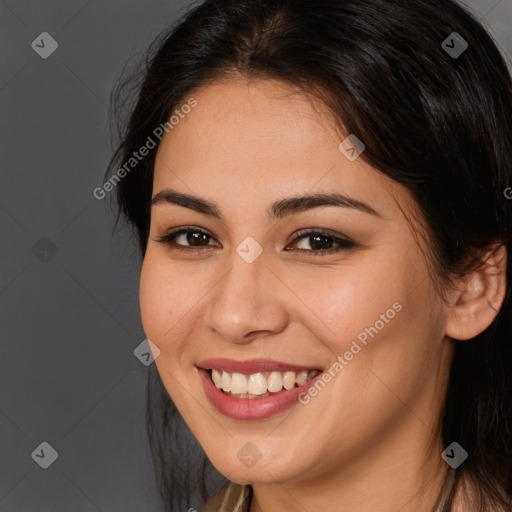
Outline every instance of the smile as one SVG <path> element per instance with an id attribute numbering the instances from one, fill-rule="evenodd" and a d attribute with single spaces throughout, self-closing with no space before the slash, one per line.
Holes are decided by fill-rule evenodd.
<path id="1" fill-rule="evenodd" d="M 268 360 L 236 361 L 224 359 L 217 359 L 202 362 L 197 369 L 202 380 L 205 393 L 213 406 L 224 415 L 237 420 L 252 420 L 267 419 L 288 409 L 298 403 L 298 398 L 300 394 L 308 389 L 322 375 L 322 370 Z"/>
<path id="2" fill-rule="evenodd" d="M 216 387 L 230 396 L 238 398 L 253 399 L 264 398 L 269 396 L 274 393 L 282 392 L 283 389 L 287 391 L 303 385 L 308 382 L 319 373 L 319 370 L 303 370 L 299 372 L 291 371 L 284 371 L 260 372 L 247 375 L 242 373 L 233 373 L 221 370 L 212 369 L 210 373 L 211 378 Z"/>

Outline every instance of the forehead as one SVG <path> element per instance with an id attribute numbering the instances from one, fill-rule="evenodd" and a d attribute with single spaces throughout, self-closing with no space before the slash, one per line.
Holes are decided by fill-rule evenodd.
<path id="1" fill-rule="evenodd" d="M 271 200 L 304 193 L 327 193 L 338 191 L 363 198 L 377 209 L 397 208 L 393 196 L 407 200 L 408 191 L 359 158 L 351 162 L 338 148 L 345 136 L 336 126 L 333 117 L 319 101 L 298 92 L 282 82 L 273 80 L 248 80 L 240 78 L 211 84 L 194 91 L 183 100 L 183 105 L 192 97 L 198 103 L 189 113 L 181 115 L 179 121 L 163 138 L 158 150 L 155 164 L 153 194 L 167 187 L 214 198 L 216 202 L 225 201 L 235 206 L 238 201 L 246 207 L 248 201 L 265 209 Z"/>
<path id="2" fill-rule="evenodd" d="M 250 81 L 239 78 L 224 81 L 203 87 L 191 94 L 197 102 L 197 106 L 180 120 L 178 124 L 166 136 L 162 146 L 167 144 L 185 150 L 195 150 L 196 157 L 206 159 L 212 154 L 222 165 L 230 161 L 234 163 L 251 161 L 257 163 L 287 159 L 299 150 L 298 160 L 305 154 L 310 155 L 310 159 L 318 158 L 318 152 L 331 146 L 337 147 L 337 140 L 341 137 L 334 133 L 333 123 L 323 119 L 327 114 L 325 108 L 321 115 L 317 110 L 321 108 L 321 104 L 315 105 L 311 99 L 293 90 L 286 84 L 273 80 Z M 316 146 L 318 151 L 311 151 Z M 327 143 L 326 138 L 332 139 Z"/>

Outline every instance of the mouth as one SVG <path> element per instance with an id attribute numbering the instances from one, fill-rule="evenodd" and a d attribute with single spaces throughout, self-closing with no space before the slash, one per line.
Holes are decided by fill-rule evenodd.
<path id="1" fill-rule="evenodd" d="M 205 392 L 210 401 L 219 412 L 231 418 L 241 420 L 251 420 L 266 419 L 282 412 L 298 403 L 300 395 L 317 381 L 324 370 L 267 360 L 235 361 L 224 359 L 217 359 L 202 362 L 197 368 L 202 379 Z"/>
<path id="2" fill-rule="evenodd" d="M 304 385 L 311 380 L 321 372 L 321 370 L 303 370 L 299 372 L 290 370 L 286 371 L 259 372 L 248 374 L 227 371 L 219 369 L 211 369 L 209 372 L 210 377 L 216 388 L 231 397 L 247 399 L 260 399 L 279 394 Z"/>

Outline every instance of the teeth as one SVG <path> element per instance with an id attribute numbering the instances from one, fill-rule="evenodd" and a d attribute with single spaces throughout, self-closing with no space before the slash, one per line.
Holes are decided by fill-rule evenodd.
<path id="1" fill-rule="evenodd" d="M 273 392 L 277 392 L 281 391 L 282 387 L 282 377 L 280 372 L 275 371 L 270 373 L 270 375 L 268 379 L 268 391 Z"/>
<path id="2" fill-rule="evenodd" d="M 296 376 L 295 380 L 298 386 L 300 386 L 306 383 L 308 379 L 308 373 L 305 369 L 304 371 L 302 371 Z"/>
<path id="3" fill-rule="evenodd" d="M 260 373 L 256 373 L 249 376 L 247 388 L 247 392 L 254 395 L 261 395 L 267 391 L 267 381 L 265 377 Z"/>
<path id="4" fill-rule="evenodd" d="M 230 374 L 226 372 L 222 373 L 221 383 L 221 387 L 223 391 L 230 392 L 231 390 L 231 382 L 232 378 Z"/>
<path id="5" fill-rule="evenodd" d="M 285 372 L 283 378 L 283 387 L 287 390 L 289 390 L 293 388 L 295 384 L 295 376 L 296 378 L 295 372 Z"/>
<path id="6" fill-rule="evenodd" d="M 238 373 L 233 373 L 231 379 L 231 385 L 230 390 L 232 393 L 239 394 L 247 393 L 248 391 L 248 384 L 246 376 L 242 374 Z"/>
<path id="7" fill-rule="evenodd" d="M 222 377 L 219 371 L 214 369 L 213 369 L 211 374 L 212 378 L 213 381 L 217 388 L 222 388 Z"/>
<path id="8" fill-rule="evenodd" d="M 232 396 L 243 398 L 259 398 L 269 396 L 270 393 L 276 393 L 282 391 L 282 389 L 288 390 L 292 389 L 296 386 L 301 386 L 310 380 L 320 372 L 304 370 L 298 373 L 291 371 L 281 372 L 277 371 L 267 372 L 261 372 L 249 375 L 238 373 L 231 373 L 220 370 L 212 369 L 211 374 L 212 380 L 217 388 Z"/>

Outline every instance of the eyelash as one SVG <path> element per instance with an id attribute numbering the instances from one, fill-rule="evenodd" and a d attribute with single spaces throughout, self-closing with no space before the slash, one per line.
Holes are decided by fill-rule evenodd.
<path id="1" fill-rule="evenodd" d="M 316 256 L 319 255 L 330 254 L 356 247 L 356 243 L 348 239 L 339 237 L 326 230 L 320 229 L 314 230 L 303 230 L 298 232 L 296 238 L 290 243 L 293 244 L 303 239 L 317 235 L 332 239 L 334 243 L 338 245 L 338 248 L 332 248 L 325 250 L 318 250 L 296 249 L 300 252 L 309 253 Z M 182 228 L 153 239 L 158 243 L 166 244 L 171 250 L 186 251 L 191 251 L 207 249 L 214 247 L 209 245 L 196 247 L 179 245 L 174 242 L 175 238 L 182 234 L 197 233 L 203 234 L 213 240 L 213 237 L 201 229 L 189 227 L 190 228 Z"/>

